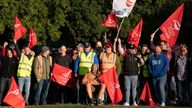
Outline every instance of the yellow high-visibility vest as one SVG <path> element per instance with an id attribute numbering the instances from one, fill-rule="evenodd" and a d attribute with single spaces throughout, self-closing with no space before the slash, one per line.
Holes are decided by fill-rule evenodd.
<path id="1" fill-rule="evenodd" d="M 79 54 L 80 63 L 79 66 L 80 68 L 85 67 L 89 69 L 90 72 L 91 70 L 91 68 L 94 62 L 94 57 L 96 54 L 95 53 L 91 51 L 92 52 L 88 52 L 90 53 L 86 56 L 86 54 L 84 52 L 80 53 Z"/>
<path id="2" fill-rule="evenodd" d="M 18 67 L 17 76 L 20 77 L 30 77 L 32 68 L 33 60 L 34 60 L 34 56 L 33 55 L 30 59 L 30 61 L 27 56 L 23 54 L 21 54 L 21 56 Z"/>

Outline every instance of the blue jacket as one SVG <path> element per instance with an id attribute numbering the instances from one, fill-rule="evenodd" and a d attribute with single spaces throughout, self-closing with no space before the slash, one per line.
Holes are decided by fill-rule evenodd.
<path id="1" fill-rule="evenodd" d="M 158 55 L 154 55 L 149 58 L 148 63 L 148 69 L 152 76 L 155 77 L 159 77 L 167 74 L 167 72 L 169 65 L 169 60 L 166 56 L 166 55 L 162 53 Z"/>

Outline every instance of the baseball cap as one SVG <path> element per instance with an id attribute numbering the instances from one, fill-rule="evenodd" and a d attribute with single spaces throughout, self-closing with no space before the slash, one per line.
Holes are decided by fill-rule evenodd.
<path id="1" fill-rule="evenodd" d="M 49 47 L 48 46 L 44 46 L 43 45 L 42 50 L 43 53 L 49 50 Z"/>
<path id="2" fill-rule="evenodd" d="M 108 42 L 107 44 L 106 42 L 106 48 L 112 48 L 113 44 L 112 46 L 112 43 Z"/>
<path id="3" fill-rule="evenodd" d="M 81 43 L 80 43 L 75 47 L 78 48 L 83 47 L 85 46 Z"/>
<path id="4" fill-rule="evenodd" d="M 85 46 L 85 48 L 91 47 L 91 44 L 88 42 L 86 42 L 84 46 Z"/>
<path id="5" fill-rule="evenodd" d="M 133 44 L 128 44 L 128 49 L 135 49 L 135 45 Z"/>

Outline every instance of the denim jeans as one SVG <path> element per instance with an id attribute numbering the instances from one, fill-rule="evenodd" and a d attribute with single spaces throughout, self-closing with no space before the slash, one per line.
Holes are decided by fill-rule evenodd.
<path id="1" fill-rule="evenodd" d="M 23 87 L 26 87 L 24 88 L 25 96 L 24 94 L 25 102 L 28 103 L 29 96 L 31 83 L 31 78 L 29 77 L 18 77 L 18 82 L 19 88 L 22 94 L 23 90 Z"/>
<path id="2" fill-rule="evenodd" d="M 41 79 L 39 82 L 37 90 L 35 95 L 35 99 L 33 100 L 35 100 L 35 104 L 46 104 L 46 100 L 48 93 L 50 82 L 49 80 Z"/>
<path id="3" fill-rule="evenodd" d="M 11 82 L 11 78 L 1 77 L 0 78 L 0 85 L 1 83 L 0 90 L 0 105 L 2 102 L 2 100 L 8 91 L 8 89 L 10 86 Z"/>
<path id="4" fill-rule="evenodd" d="M 136 100 L 137 91 L 136 91 L 138 79 L 138 76 L 137 75 L 131 76 L 129 76 L 125 75 L 125 81 L 126 95 L 126 102 L 129 103 L 130 101 L 130 91 L 132 88 L 132 99 L 134 103 Z"/>
<path id="5" fill-rule="evenodd" d="M 190 88 L 189 84 L 189 80 L 179 81 L 181 80 L 176 80 L 177 93 L 179 101 L 179 102 L 185 104 L 183 103 L 187 103 L 189 98 L 188 99 L 189 95 L 189 86 Z"/>
<path id="6" fill-rule="evenodd" d="M 157 101 L 159 104 L 167 102 L 166 101 L 165 87 L 167 80 L 167 75 L 163 75 L 163 76 L 153 78 L 153 84 L 156 96 Z"/>

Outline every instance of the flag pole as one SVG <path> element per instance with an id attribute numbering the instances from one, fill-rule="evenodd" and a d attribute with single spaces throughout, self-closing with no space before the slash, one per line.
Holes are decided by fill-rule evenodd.
<path id="1" fill-rule="evenodd" d="M 157 28 L 154 33 L 155 34 L 159 29 L 160 28 Z"/>
<path id="2" fill-rule="evenodd" d="M 121 27 L 124 21 L 125 17 L 124 17 L 121 22 L 119 27 L 118 30 L 116 37 L 117 38 L 118 38 Z"/>

